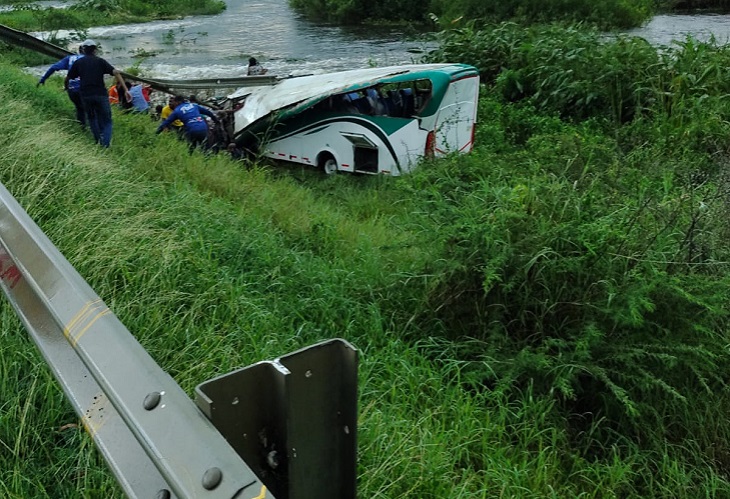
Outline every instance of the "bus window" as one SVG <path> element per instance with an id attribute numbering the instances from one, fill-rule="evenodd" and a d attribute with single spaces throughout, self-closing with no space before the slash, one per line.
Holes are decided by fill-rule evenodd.
<path id="1" fill-rule="evenodd" d="M 431 80 L 425 79 L 423 80 L 416 80 L 414 83 L 414 89 L 415 93 L 414 100 L 414 110 L 415 114 L 420 114 L 426 106 L 432 95 L 432 85 Z"/>
<path id="2" fill-rule="evenodd" d="M 399 90 L 403 103 L 403 107 L 402 112 L 403 117 L 412 117 L 415 112 L 415 97 L 413 91 L 413 89 L 409 87 L 406 87 Z"/>

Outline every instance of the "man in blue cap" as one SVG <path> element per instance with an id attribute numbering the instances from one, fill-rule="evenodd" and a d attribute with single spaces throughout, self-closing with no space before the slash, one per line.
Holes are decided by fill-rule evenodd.
<path id="1" fill-rule="evenodd" d="M 80 44 L 85 56 L 77 60 L 71 67 L 67 74 L 64 87 L 68 88 L 72 79 L 80 77 L 80 92 L 91 130 L 95 140 L 103 147 L 110 147 L 112 131 L 112 114 L 106 86 L 104 80 L 104 75 L 113 75 L 129 102 L 132 98 L 120 72 L 112 66 L 104 59 L 96 55 L 98 45 L 92 40 L 87 40 Z"/>

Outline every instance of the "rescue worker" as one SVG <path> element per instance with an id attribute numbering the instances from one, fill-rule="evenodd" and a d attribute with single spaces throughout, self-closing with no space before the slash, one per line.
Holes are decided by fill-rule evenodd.
<path id="1" fill-rule="evenodd" d="M 161 109 L 160 114 L 160 119 L 165 120 L 173 111 L 172 102 L 174 97 L 170 97 L 167 104 Z M 183 132 L 183 124 L 178 118 L 171 123 L 172 128 L 178 133 L 179 138 Z"/>
<path id="2" fill-rule="evenodd" d="M 68 96 L 75 108 L 76 112 L 76 119 L 84 129 L 86 125 L 86 115 L 80 93 L 80 78 L 75 78 L 70 80 L 66 88 Z M 72 54 L 65 57 L 48 68 L 48 69 L 38 82 L 36 86 L 44 85 L 45 81 L 56 71 L 68 71 L 77 60 L 84 57 L 83 49 L 80 45 L 78 49 L 78 54 Z"/>
<path id="3" fill-rule="evenodd" d="M 97 45 L 95 41 L 88 39 L 81 44 L 85 57 L 77 60 L 71 67 L 67 74 L 64 87 L 68 87 L 72 79 L 81 77 L 80 92 L 85 110 L 87 114 L 90 128 L 96 142 L 103 147 L 110 147 L 112 132 L 112 113 L 106 86 L 104 80 L 104 74 L 113 75 L 121 87 L 127 100 L 131 101 L 131 96 L 120 72 L 105 60 L 96 55 Z"/>
<path id="4" fill-rule="evenodd" d="M 174 109 L 171 114 L 160 124 L 156 132 L 158 134 L 170 126 L 178 118 L 183 124 L 184 134 L 189 143 L 189 150 L 191 154 L 197 146 L 201 146 L 207 150 L 208 126 L 202 115 L 210 117 L 216 124 L 220 121 L 213 111 L 203 106 L 190 102 L 186 102 L 184 97 L 180 95 L 176 95 L 170 99 L 170 107 Z"/>
<path id="5" fill-rule="evenodd" d="M 131 104 L 132 108 L 132 112 L 141 113 L 147 113 L 149 109 L 149 99 L 145 96 L 144 86 L 141 84 L 136 84 L 128 87 L 129 91 L 132 97 Z"/>

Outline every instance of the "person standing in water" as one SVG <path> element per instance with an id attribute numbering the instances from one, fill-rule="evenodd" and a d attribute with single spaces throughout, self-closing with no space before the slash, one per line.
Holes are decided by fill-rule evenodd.
<path id="1" fill-rule="evenodd" d="M 267 69 L 263 68 L 253 56 L 249 60 L 249 64 L 247 70 L 247 76 L 256 76 L 263 75 L 267 73 Z"/>

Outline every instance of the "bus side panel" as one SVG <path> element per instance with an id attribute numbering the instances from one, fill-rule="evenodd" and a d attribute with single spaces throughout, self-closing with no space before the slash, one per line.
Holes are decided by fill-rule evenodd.
<path id="1" fill-rule="evenodd" d="M 302 139 L 298 136 L 291 136 L 280 140 L 272 140 L 266 144 L 265 153 L 266 156 L 273 159 L 283 161 L 289 161 L 299 163 L 310 164 L 302 154 Z"/>
<path id="2" fill-rule="evenodd" d="M 318 166 L 317 159 L 321 153 L 331 154 L 337 162 L 339 170 L 351 172 L 360 171 L 364 173 L 380 173 L 396 176 L 411 170 L 424 155 L 427 132 L 419 128 L 417 120 L 413 119 L 405 126 L 400 126 L 389 135 L 385 130 L 371 120 L 359 117 L 360 123 L 350 115 L 339 121 L 329 121 L 321 126 L 315 123 L 284 137 L 271 139 L 266 145 L 266 156 L 274 159 Z M 355 160 L 355 145 L 344 136 L 348 134 L 366 137 L 377 149 L 378 166 L 377 171 L 368 171 L 358 170 Z M 402 120 L 402 118 L 385 118 Z"/>
<path id="3" fill-rule="evenodd" d="M 399 163 L 400 169 L 393 167 L 390 173 L 394 175 L 404 174 L 412 171 L 423 158 L 425 154 L 425 150 L 428 132 L 419 126 L 418 120 L 412 119 L 409 124 L 393 133 L 389 138 L 392 147 L 396 154 Z M 380 170 L 384 169 L 382 165 Z"/>
<path id="4" fill-rule="evenodd" d="M 470 152 L 473 147 L 473 132 L 476 121 L 477 102 L 479 89 L 479 78 L 475 76 L 452 82 L 446 92 L 436 121 L 435 132 L 436 137 L 435 146 L 435 156 L 441 156 L 454 152 Z"/>

